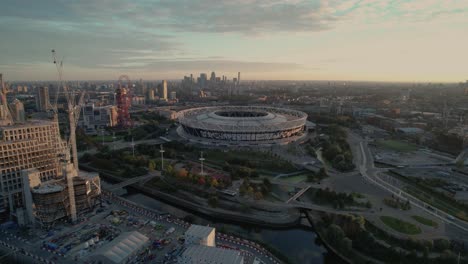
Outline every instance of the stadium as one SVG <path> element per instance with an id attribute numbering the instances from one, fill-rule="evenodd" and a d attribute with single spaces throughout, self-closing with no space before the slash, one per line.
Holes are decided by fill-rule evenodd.
<path id="1" fill-rule="evenodd" d="M 287 144 L 302 138 L 306 135 L 306 126 L 307 114 L 295 110 L 262 106 L 217 106 L 213 107 L 202 107 L 183 110 L 178 113 L 178 121 L 180 125 L 177 131 L 180 136 L 193 142 L 206 144 L 246 146 L 253 145 L 268 145 Z"/>

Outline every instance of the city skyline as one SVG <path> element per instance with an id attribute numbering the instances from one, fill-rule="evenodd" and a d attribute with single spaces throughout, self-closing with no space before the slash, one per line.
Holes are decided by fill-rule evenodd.
<path id="1" fill-rule="evenodd" d="M 329 1 L 243 1 L 224 3 L 213 1 L 140 1 L 133 3 L 122 1 L 109 1 L 70 3 L 49 0 L 40 2 L 28 1 L 6 1 L 0 11 L 0 31 L 3 35 L 0 47 L 4 52 L 0 56 L 0 70 L 11 80 L 52 80 L 56 78 L 50 50 L 56 48 L 64 59 L 66 80 L 96 80 L 113 79 L 124 73 L 135 79 L 179 79 L 183 76 L 192 73 L 217 71 L 231 77 L 236 77 L 239 70 L 243 73 L 243 80 L 273 79 L 288 80 L 338 80 L 432 82 L 458 82 L 467 79 L 464 64 L 468 57 L 464 49 L 468 43 L 468 37 L 465 33 L 468 20 L 468 3 L 459 1 Z"/>

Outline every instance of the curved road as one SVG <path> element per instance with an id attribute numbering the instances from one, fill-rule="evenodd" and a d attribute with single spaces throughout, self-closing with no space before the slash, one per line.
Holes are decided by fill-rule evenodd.
<path id="1" fill-rule="evenodd" d="M 468 224 L 443 211 L 433 208 L 426 203 L 407 193 L 398 187 L 384 180 L 377 175 L 381 172 L 386 170 L 375 168 L 372 154 L 367 145 L 367 141 L 352 135 L 351 137 L 359 142 L 360 150 L 360 154 L 356 157 L 359 170 L 362 176 L 371 183 L 385 190 L 402 199 L 407 200 L 413 205 L 436 217 L 440 219 L 441 221 L 456 227 L 464 231 L 468 232 Z"/>

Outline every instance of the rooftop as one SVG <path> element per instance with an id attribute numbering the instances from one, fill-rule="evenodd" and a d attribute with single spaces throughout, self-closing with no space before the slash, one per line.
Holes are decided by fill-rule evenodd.
<path id="1" fill-rule="evenodd" d="M 42 183 L 37 187 L 32 189 L 32 192 L 36 193 L 40 193 L 43 194 L 48 193 L 59 192 L 63 190 L 64 188 L 63 184 L 62 184 L 58 181 L 47 181 L 49 182 Z"/>
<path id="2" fill-rule="evenodd" d="M 196 237 L 207 237 L 211 232 L 215 231 L 215 228 L 207 226 L 195 225 L 192 224 L 189 228 L 185 233 L 185 235 L 188 235 Z"/>
<path id="3" fill-rule="evenodd" d="M 227 249 L 198 245 L 194 245 L 189 247 L 183 252 L 182 257 L 186 259 L 190 259 L 192 263 L 200 263 L 223 264 L 238 264 L 243 263 L 243 258 L 238 251 Z"/>
<path id="4" fill-rule="evenodd" d="M 139 250 L 149 239 L 149 238 L 142 234 L 137 231 L 127 232 L 123 233 L 118 237 L 111 242 L 100 249 L 95 255 L 102 258 L 107 259 L 106 263 L 121 263 L 125 260 L 130 256 Z"/>
<path id="5" fill-rule="evenodd" d="M 12 125 L 8 126 L 1 127 L 0 129 L 4 130 L 21 128 L 25 128 L 33 126 L 46 126 L 58 123 L 52 120 L 32 119 L 34 120 L 28 120 L 27 122 L 23 123 L 16 123 Z"/>

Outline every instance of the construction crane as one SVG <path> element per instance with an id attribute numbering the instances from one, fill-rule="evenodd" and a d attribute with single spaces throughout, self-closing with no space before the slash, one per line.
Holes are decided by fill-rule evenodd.
<path id="1" fill-rule="evenodd" d="M 78 102 L 76 102 L 76 95 L 75 91 L 69 89 L 69 87 L 64 83 L 63 78 L 63 60 L 57 61 L 56 51 L 53 49 L 52 51 L 53 61 L 56 66 L 58 75 L 58 85 L 52 108 L 54 112 L 56 119 L 58 115 L 57 105 L 59 94 L 60 87 L 62 88 L 66 98 L 68 107 L 67 108 L 69 124 L 69 139 L 67 143 L 68 148 L 71 149 L 71 160 L 76 170 L 78 171 L 78 158 L 76 142 L 76 129 L 78 122 L 82 105 L 83 105 L 85 92 L 83 90 L 79 96 Z"/>
<path id="2" fill-rule="evenodd" d="M 58 122 L 58 115 L 57 104 L 60 88 L 62 88 L 67 101 L 67 108 L 69 123 L 69 138 L 66 149 L 66 156 L 65 158 L 67 162 L 65 167 L 66 179 L 69 195 L 71 221 L 76 223 L 77 217 L 73 177 L 78 175 L 79 170 L 78 163 L 78 158 L 76 142 L 76 129 L 84 98 L 85 92 L 81 91 L 77 104 L 76 99 L 76 93 L 67 86 L 63 81 L 63 60 L 57 62 L 55 50 L 52 50 L 53 59 L 58 73 L 58 85 L 53 107 L 54 115 L 55 120 Z M 70 157 L 70 147 L 71 149 L 71 160 Z M 74 168 L 70 168 L 71 165 Z"/>
<path id="3" fill-rule="evenodd" d="M 0 120 L 0 124 L 3 125 L 11 125 L 14 123 L 10 108 L 9 107 L 7 100 L 7 95 L 9 91 L 8 87 L 4 84 L 3 77 L 2 73 L 1 75 L 0 73 L 0 97 L 1 103 L 0 107 L 4 109 L 3 110 L 0 108 L 0 117 L 4 120 Z"/>

